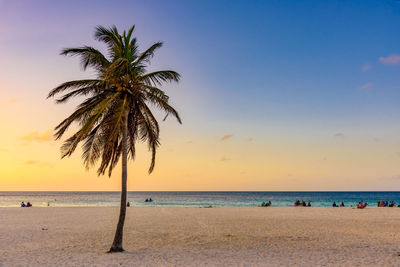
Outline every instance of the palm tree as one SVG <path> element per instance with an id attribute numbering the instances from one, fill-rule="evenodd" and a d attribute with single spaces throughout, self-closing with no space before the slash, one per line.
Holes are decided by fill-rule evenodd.
<path id="1" fill-rule="evenodd" d="M 120 209 L 120 213 L 114 240 L 109 252 L 123 252 L 122 242 L 127 200 L 127 165 L 128 157 L 133 160 L 135 156 L 135 145 L 137 141 L 146 142 L 152 155 L 149 173 L 153 171 L 155 164 L 156 150 L 160 144 L 159 139 L 160 130 L 159 125 L 150 107 L 157 107 L 167 114 L 164 119 L 169 115 L 173 115 L 181 123 L 178 113 L 169 103 L 169 97 L 158 87 L 164 82 L 179 82 L 180 76 L 176 71 L 164 70 L 147 73 L 146 69 L 155 51 L 163 45 L 159 41 L 143 52 L 138 52 L 137 39 L 132 37 L 134 26 L 120 34 L 115 26 L 108 28 L 98 26 L 95 30 L 95 39 L 106 44 L 108 53 L 104 55 L 98 50 L 89 46 L 70 48 L 62 50 L 61 55 L 79 56 L 84 70 L 91 68 L 96 71 L 96 78 L 70 81 L 64 83 L 50 91 L 48 98 L 63 93 L 61 97 L 56 99 L 56 103 L 64 103 L 73 97 L 84 95 L 85 99 L 70 116 L 61 122 L 55 129 L 55 138 L 60 139 L 73 122 L 78 123 L 79 129 L 72 136 L 65 140 L 61 148 L 62 158 L 69 156 L 74 152 L 78 144 L 82 141 L 82 158 L 87 169 L 96 164 L 100 158 L 100 165 L 97 171 L 98 175 L 103 175 L 107 170 L 110 177 L 122 154 L 122 183 Z"/>

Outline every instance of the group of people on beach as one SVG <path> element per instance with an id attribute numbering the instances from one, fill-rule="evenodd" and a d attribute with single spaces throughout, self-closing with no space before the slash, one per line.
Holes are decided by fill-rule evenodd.
<path id="1" fill-rule="evenodd" d="M 21 207 L 32 207 L 32 205 L 29 201 L 25 204 L 23 200 L 21 203 Z"/>
<path id="2" fill-rule="evenodd" d="M 332 207 L 345 207 L 344 202 L 342 202 L 341 201 L 340 206 L 336 204 L 335 200 L 332 205 Z"/>
<path id="3" fill-rule="evenodd" d="M 391 202 L 385 201 L 378 201 L 378 207 L 385 207 L 387 206 L 391 207 L 396 206 L 396 203 L 392 201 Z M 299 206 L 307 207 L 311 207 L 311 203 L 309 200 L 307 204 L 303 199 L 302 201 L 298 200 L 294 203 L 294 206 L 298 207 Z M 356 207 L 361 209 L 365 208 L 368 204 L 364 202 L 361 200 L 356 206 Z M 334 200 L 332 207 L 345 207 L 345 206 L 344 202 L 341 202 L 339 206 Z M 269 202 L 262 202 L 261 207 L 268 207 L 272 205 L 271 201 L 267 201 Z M 400 204 L 397 206 L 400 207 Z"/>
<path id="4" fill-rule="evenodd" d="M 266 202 L 262 202 L 261 207 L 268 207 L 272 205 L 272 202 L 270 201 Z"/>
<path id="5" fill-rule="evenodd" d="M 307 204 L 303 199 L 301 202 L 298 200 L 294 203 L 294 206 L 300 206 L 307 207 L 305 206 L 311 207 L 311 204 L 309 200 Z"/>
<path id="6" fill-rule="evenodd" d="M 149 198 L 145 198 L 147 199 L 143 202 L 153 202 L 152 198 L 151 197 Z M 129 207 L 131 206 L 130 202 L 128 201 L 126 206 Z"/>
<path id="7" fill-rule="evenodd" d="M 396 201 L 395 203 L 392 199 L 391 201 L 386 200 L 384 201 L 378 200 L 377 202 L 377 206 L 380 207 L 396 207 Z M 397 207 L 400 207 L 400 205 L 399 203 Z"/>
<path id="8" fill-rule="evenodd" d="M 362 209 L 366 207 L 368 204 L 364 202 L 363 201 L 362 199 L 356 206 L 358 209 Z"/>

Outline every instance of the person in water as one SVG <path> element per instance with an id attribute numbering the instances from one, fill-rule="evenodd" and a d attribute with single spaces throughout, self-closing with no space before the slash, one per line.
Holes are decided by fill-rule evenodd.
<path id="1" fill-rule="evenodd" d="M 149 199 L 146 198 L 145 202 L 149 202 Z"/>

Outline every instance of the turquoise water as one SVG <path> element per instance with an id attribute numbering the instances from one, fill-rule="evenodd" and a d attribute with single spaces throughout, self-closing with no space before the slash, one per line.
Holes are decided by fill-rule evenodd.
<path id="1" fill-rule="evenodd" d="M 181 192 L 162 192 L 159 191 L 155 192 L 128 192 L 128 200 L 132 206 L 204 206 L 208 205 L 219 206 L 258 206 L 264 201 L 270 200 L 273 206 L 293 206 L 293 203 L 297 200 L 311 201 L 312 206 L 330 206 L 334 200 L 339 204 L 342 200 L 346 206 L 354 206 L 361 200 L 368 203 L 371 206 L 376 206 L 376 200 L 393 200 L 397 203 L 400 203 L 400 192 L 297 192 Z M 0 207 L 18 207 L 21 201 L 29 201 L 35 206 L 47 206 L 47 202 L 52 206 L 114 206 L 119 206 L 120 192 L 0 192 Z M 148 203 L 144 202 L 145 199 L 150 197 L 155 201 Z"/>

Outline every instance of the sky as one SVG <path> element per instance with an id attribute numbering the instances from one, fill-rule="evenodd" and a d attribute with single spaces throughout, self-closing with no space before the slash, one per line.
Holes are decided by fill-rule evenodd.
<path id="1" fill-rule="evenodd" d="M 147 172 L 151 156 L 144 145 L 139 146 L 136 160 L 128 164 L 128 190 L 254 191 L 373 190 L 400 190 L 400 2 L 395 0 L 325 1 L 207 1 L 42 1 L 0 1 L 0 191 L 109 191 L 119 191 L 121 184 L 120 165 L 111 176 L 97 176 L 95 168 L 88 171 L 84 168 L 79 149 L 68 159 L 59 158 L 62 141 L 54 141 L 53 128 L 72 112 L 82 98 L 60 105 L 46 98 L 49 91 L 65 81 L 94 77 L 94 71 L 83 71 L 78 59 L 58 55 L 63 48 L 91 45 L 105 52 L 104 46 L 93 39 L 94 28 L 98 25 L 109 26 L 116 25 L 121 31 L 135 24 L 135 33 L 142 51 L 158 40 L 165 43 L 153 59 L 149 70 L 172 69 L 183 75 L 180 83 L 162 86 L 184 121 L 181 125 L 171 118 L 161 123 L 161 142 L 155 171 L 149 176 Z"/>

